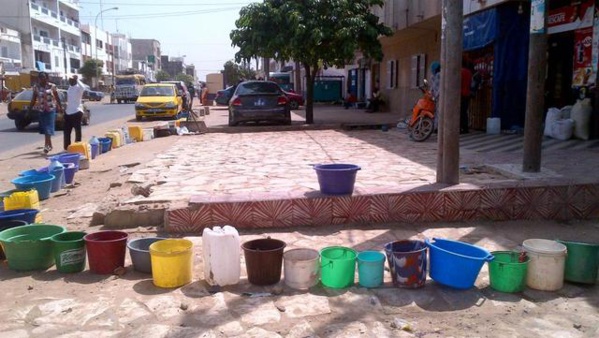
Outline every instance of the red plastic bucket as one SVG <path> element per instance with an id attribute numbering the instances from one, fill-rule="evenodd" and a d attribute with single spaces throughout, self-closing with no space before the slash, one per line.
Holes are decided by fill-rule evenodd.
<path id="1" fill-rule="evenodd" d="M 122 231 L 101 231 L 89 234 L 84 237 L 89 263 L 90 271 L 97 274 L 113 274 L 117 268 L 124 267 L 127 240 L 128 234 Z"/>

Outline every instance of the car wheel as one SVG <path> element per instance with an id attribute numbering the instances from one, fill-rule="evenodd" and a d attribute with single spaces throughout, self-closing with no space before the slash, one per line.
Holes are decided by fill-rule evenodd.
<path id="1" fill-rule="evenodd" d="M 291 125 L 292 124 L 292 120 L 290 119 L 284 121 L 284 125 Z"/>
<path id="2" fill-rule="evenodd" d="M 117 103 L 120 104 L 121 104 L 122 100 L 118 99 L 117 98 Z"/>
<path id="3" fill-rule="evenodd" d="M 142 121 L 143 117 L 139 115 L 136 115 L 136 121 Z"/>
<path id="4" fill-rule="evenodd" d="M 296 101 L 290 101 L 289 105 L 291 110 L 297 110 L 299 107 L 299 103 Z"/>
<path id="5" fill-rule="evenodd" d="M 90 124 L 91 115 L 86 116 L 84 115 L 82 119 L 82 125 L 86 125 L 86 126 Z"/>
<path id="6" fill-rule="evenodd" d="M 16 120 L 15 121 L 15 126 L 17 130 L 21 131 L 25 129 L 30 123 L 30 122 L 25 119 L 18 119 Z"/>

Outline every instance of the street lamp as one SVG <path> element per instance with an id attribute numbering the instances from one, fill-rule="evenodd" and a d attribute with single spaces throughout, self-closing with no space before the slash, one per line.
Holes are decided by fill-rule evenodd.
<path id="1" fill-rule="evenodd" d="M 99 88 L 99 75 L 98 66 L 97 62 L 99 61 L 98 59 L 97 30 L 98 30 L 97 25 L 97 20 L 99 16 L 103 13 L 107 11 L 114 10 L 118 10 L 118 7 L 112 7 L 101 11 L 96 15 L 94 25 L 94 43 L 96 48 L 95 57 L 96 74 L 97 84 Z"/>

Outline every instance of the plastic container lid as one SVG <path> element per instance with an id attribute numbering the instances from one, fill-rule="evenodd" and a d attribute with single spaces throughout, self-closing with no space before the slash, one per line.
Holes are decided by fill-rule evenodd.
<path id="1" fill-rule="evenodd" d="M 539 239 L 528 239 L 523 242 L 523 246 L 527 251 L 541 254 L 562 256 L 566 254 L 567 249 L 565 245 L 553 240 Z"/>

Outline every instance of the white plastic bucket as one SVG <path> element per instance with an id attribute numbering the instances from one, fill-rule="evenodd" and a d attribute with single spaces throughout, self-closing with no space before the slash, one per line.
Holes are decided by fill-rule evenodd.
<path id="1" fill-rule="evenodd" d="M 319 281 L 320 271 L 320 255 L 318 251 L 311 249 L 304 249 L 303 248 L 286 251 L 283 256 L 284 260 L 284 279 L 286 285 L 294 289 L 304 290 L 316 285 Z"/>
<path id="2" fill-rule="evenodd" d="M 528 239 L 523 242 L 523 246 L 530 258 L 527 275 L 527 286 L 533 289 L 548 291 L 555 291 L 563 288 L 565 266 L 567 250 L 566 246 L 556 241 L 541 239 Z"/>
<path id="3" fill-rule="evenodd" d="M 487 118 L 487 122 L 486 133 L 489 134 L 500 134 L 501 128 L 501 122 L 500 118 Z"/>

